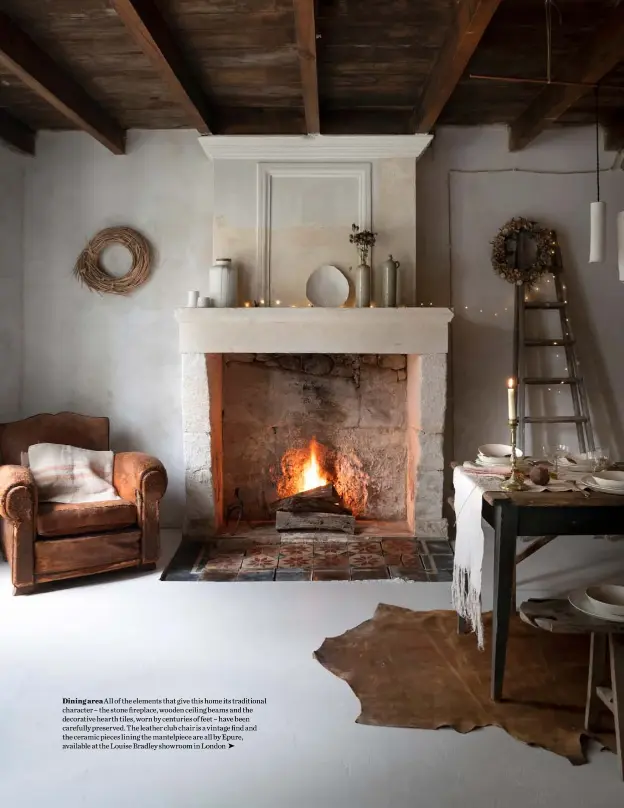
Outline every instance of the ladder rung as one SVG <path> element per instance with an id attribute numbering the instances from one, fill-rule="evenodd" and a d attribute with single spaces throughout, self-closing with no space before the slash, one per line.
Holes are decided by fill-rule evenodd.
<path id="1" fill-rule="evenodd" d="M 525 423 L 586 423 L 589 419 L 585 416 L 558 416 L 556 417 L 528 417 L 524 418 Z"/>
<path id="2" fill-rule="evenodd" d="M 531 339 L 525 340 L 525 346 L 530 347 L 552 347 L 565 346 L 574 344 L 574 340 L 560 338 L 562 339 Z"/>
<path id="3" fill-rule="evenodd" d="M 528 377 L 522 379 L 522 383 L 533 385 L 579 384 L 583 380 L 579 377 L 554 377 L 550 378 L 546 377 Z"/>
<path id="4" fill-rule="evenodd" d="M 562 302 L 554 301 L 552 302 L 530 302 L 525 303 L 525 309 L 559 309 L 564 308 L 566 304 Z"/>

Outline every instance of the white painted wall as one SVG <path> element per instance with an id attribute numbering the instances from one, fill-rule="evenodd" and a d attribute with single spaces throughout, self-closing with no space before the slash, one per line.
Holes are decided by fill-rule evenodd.
<path id="1" fill-rule="evenodd" d="M 505 380 L 511 369 L 514 287 L 494 275 L 490 261 L 491 242 L 500 226 L 516 214 L 534 219 L 557 230 L 567 274 L 570 308 L 583 374 L 587 380 L 598 443 L 609 445 L 613 456 L 624 458 L 624 334 L 621 327 L 624 310 L 624 284 L 618 280 L 615 223 L 616 212 L 624 209 L 624 174 L 615 153 L 601 153 L 601 197 L 608 205 L 608 251 L 606 263 L 589 265 L 589 202 L 595 199 L 595 136 L 593 127 L 547 132 L 523 152 L 510 154 L 507 149 L 507 131 L 502 127 L 442 129 L 418 164 L 417 205 L 418 294 L 420 303 L 454 307 L 452 350 L 454 411 L 454 457 L 462 459 L 473 456 L 479 443 L 502 440 L 507 443 Z M 566 394 L 553 390 L 538 404 L 547 406 L 547 415 L 571 412 Z M 576 443 L 575 432 L 556 427 L 547 435 L 538 436 L 538 452 L 543 441 Z M 551 354 L 544 368 L 560 372 L 566 363 Z M 552 285 L 543 284 L 539 294 L 551 294 Z M 556 315 L 539 313 L 542 318 L 556 320 Z"/>
<path id="2" fill-rule="evenodd" d="M 150 452 L 162 460 L 170 475 L 170 488 L 163 507 L 164 524 L 181 524 L 184 491 L 183 485 L 182 418 L 180 407 L 181 366 L 174 307 L 184 305 L 187 289 L 205 289 L 212 252 L 212 168 L 198 144 L 196 132 L 130 132 L 127 156 L 115 157 L 88 136 L 77 133 L 43 133 L 38 138 L 37 157 L 29 166 L 26 182 L 24 256 L 25 333 L 24 346 L 24 415 L 65 409 L 111 417 L 113 449 L 135 449 Z M 154 272 L 148 283 L 128 297 L 100 296 L 82 287 L 72 275 L 75 260 L 89 239 L 101 229 L 118 223 L 136 227 L 155 247 Z"/>
<path id="3" fill-rule="evenodd" d="M 22 237 L 23 222 L 24 172 L 29 159 L 18 155 L 0 145 L 0 423 L 18 418 L 20 413 L 22 349 Z"/>

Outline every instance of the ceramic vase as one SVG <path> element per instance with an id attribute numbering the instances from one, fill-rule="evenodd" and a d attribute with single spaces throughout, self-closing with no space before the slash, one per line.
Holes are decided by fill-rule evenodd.
<path id="1" fill-rule="evenodd" d="M 355 307 L 369 307 L 371 300 L 371 267 L 364 262 L 356 267 L 354 281 L 355 289 Z"/>
<path id="2" fill-rule="evenodd" d="M 236 307 L 238 303 L 238 273 L 237 268 L 233 266 L 231 258 L 221 258 L 216 260 L 209 270 L 209 297 L 213 302 L 214 307 L 221 308 L 232 307 Z"/>
<path id="3" fill-rule="evenodd" d="M 397 293 L 398 269 L 400 266 L 400 262 L 394 260 L 391 254 L 385 262 L 384 262 L 381 269 L 381 298 L 380 305 L 383 307 L 396 307 L 397 303 Z"/>

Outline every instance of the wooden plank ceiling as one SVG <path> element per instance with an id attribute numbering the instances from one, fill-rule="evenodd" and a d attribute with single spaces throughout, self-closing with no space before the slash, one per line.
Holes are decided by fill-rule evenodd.
<path id="1" fill-rule="evenodd" d="M 594 122 L 595 100 L 592 88 L 566 89 L 472 79 L 471 73 L 543 79 L 546 74 L 545 0 L 251 0 L 3 0 L 0 21 L 0 137 L 15 148 L 32 152 L 36 130 L 83 128 L 116 153 L 123 151 L 124 132 L 130 128 L 190 128 L 213 134 L 371 133 L 408 133 L 431 130 L 438 124 L 468 125 L 509 123 L 515 148 L 523 147 L 547 126 Z M 573 82 L 601 82 L 609 87 L 600 90 L 600 117 L 608 127 L 612 145 L 624 141 L 624 91 L 624 65 L 624 0 L 558 0 L 552 11 L 552 79 Z"/>

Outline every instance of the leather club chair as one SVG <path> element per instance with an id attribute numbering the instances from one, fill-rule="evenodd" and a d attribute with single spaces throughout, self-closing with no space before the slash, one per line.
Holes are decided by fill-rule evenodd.
<path id="1" fill-rule="evenodd" d="M 55 414 L 41 414 L 22 420 L 0 425 L 0 521 L 3 552 L 10 565 L 14 594 L 30 594 L 38 584 L 126 568 L 154 569 L 159 555 L 159 505 L 167 486 L 167 474 L 160 461 L 143 453 L 133 452 L 116 453 L 114 457 L 113 484 L 121 500 L 80 504 L 39 503 L 34 479 L 29 469 L 20 465 L 22 452 L 26 452 L 31 445 L 44 442 L 70 445 L 91 450 L 109 450 L 109 419 L 102 417 L 90 417 L 68 412 Z"/>

